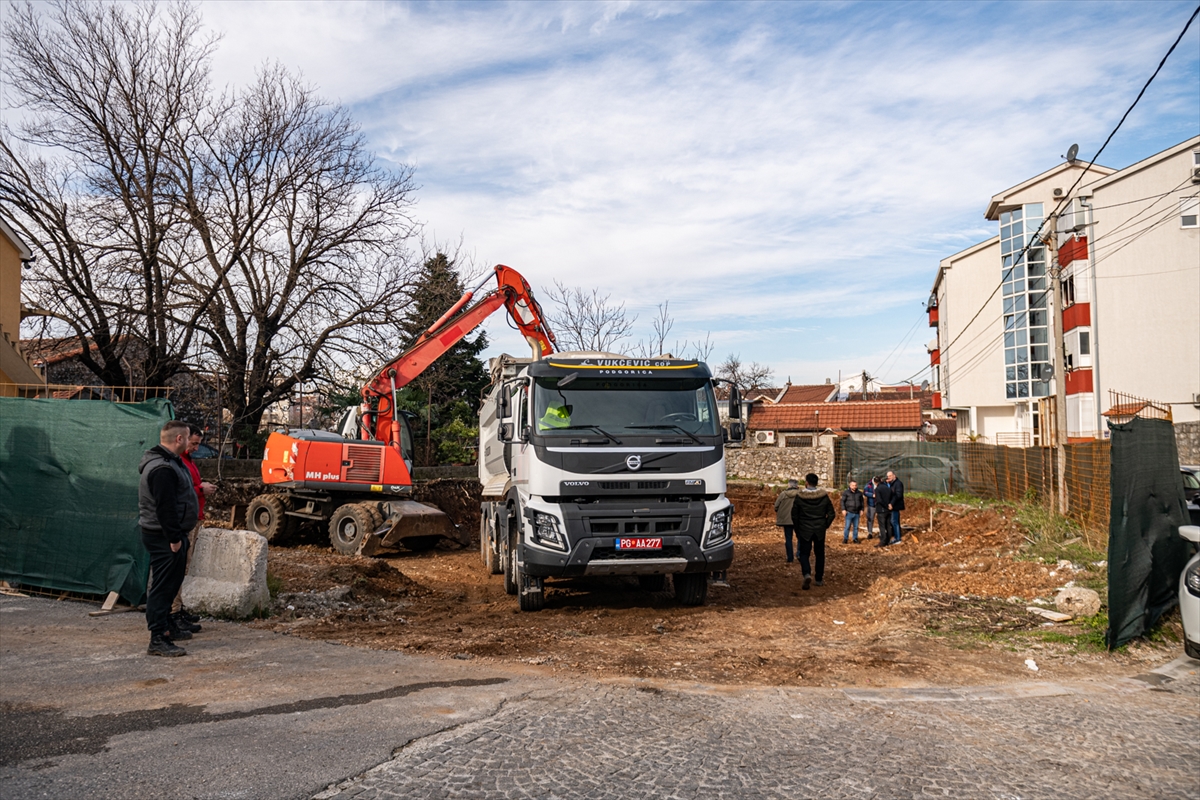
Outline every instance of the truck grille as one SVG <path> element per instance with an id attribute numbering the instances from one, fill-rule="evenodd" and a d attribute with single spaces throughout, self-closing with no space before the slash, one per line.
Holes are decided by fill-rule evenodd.
<path id="1" fill-rule="evenodd" d="M 589 530 L 593 534 L 644 535 L 653 534 L 677 533 L 683 530 L 685 526 L 682 519 L 654 519 L 621 521 L 589 520 Z"/>
<path id="2" fill-rule="evenodd" d="M 659 559 L 676 558 L 684 558 L 683 547 L 675 545 L 668 545 L 659 550 L 619 550 L 614 547 L 607 547 L 593 548 L 591 560 Z"/>
<path id="3" fill-rule="evenodd" d="M 344 480 L 348 482 L 375 484 L 381 482 L 383 446 L 346 445 L 344 450 L 343 461 L 350 461 L 349 465 L 344 467 Z"/>

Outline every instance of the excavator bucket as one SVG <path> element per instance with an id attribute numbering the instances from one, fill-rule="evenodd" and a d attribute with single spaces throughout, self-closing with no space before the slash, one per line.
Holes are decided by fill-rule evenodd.
<path id="1" fill-rule="evenodd" d="M 381 508 L 386 514 L 382 527 L 368 539 L 375 540 L 370 545 L 364 543 L 363 555 L 372 555 L 377 549 L 401 547 L 416 551 L 432 549 L 443 538 L 458 542 L 464 546 L 469 545 L 469 533 L 455 525 L 445 513 L 434 507 L 410 500 L 397 500 L 382 503 Z"/>

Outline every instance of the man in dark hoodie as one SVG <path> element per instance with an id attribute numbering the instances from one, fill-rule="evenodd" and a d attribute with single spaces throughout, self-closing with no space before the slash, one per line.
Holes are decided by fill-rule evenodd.
<path id="1" fill-rule="evenodd" d="M 891 513 L 889 509 L 892 496 L 891 488 L 886 481 L 879 481 L 875 488 L 876 515 L 879 522 L 880 532 L 879 541 L 876 547 L 887 547 L 891 542 Z"/>
<path id="2" fill-rule="evenodd" d="M 171 624 L 171 604 L 183 581 L 186 566 L 188 545 L 187 535 L 198 521 L 199 505 L 190 474 L 180 457 L 188 448 L 189 425 L 174 419 L 164 424 L 160 434 L 160 444 L 146 452 L 139 466 L 139 521 L 142 543 L 149 553 L 152 582 L 146 605 L 146 618 L 151 637 L 148 655 L 181 656 L 187 652 L 173 643 L 173 638 L 190 638 L 191 634 L 174 628 Z"/>
<path id="3" fill-rule="evenodd" d="M 815 551 L 816 585 L 823 586 L 825 533 L 836 517 L 836 512 L 826 491 L 817 487 L 819 478 L 816 474 L 810 473 L 805 476 L 806 486 L 794 498 L 792 508 L 792 521 L 798 540 L 798 555 L 803 574 L 802 590 L 809 589 L 814 575 L 810 569 L 809 554 L 810 550 Z"/>

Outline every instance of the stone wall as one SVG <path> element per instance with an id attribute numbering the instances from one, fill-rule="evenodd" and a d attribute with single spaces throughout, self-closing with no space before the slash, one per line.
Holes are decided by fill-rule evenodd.
<path id="1" fill-rule="evenodd" d="M 1187 422 L 1178 422 L 1174 424 L 1177 447 L 1180 463 L 1186 465 L 1200 465 L 1200 421 L 1191 421 Z"/>
<path id="2" fill-rule="evenodd" d="M 752 448 L 726 448 L 727 474 L 732 477 L 775 483 L 782 483 L 793 477 L 802 482 L 805 474 L 813 472 L 819 476 L 822 485 L 828 485 L 833 469 L 833 452 L 831 448 L 822 447 L 806 448 L 756 447 Z"/>

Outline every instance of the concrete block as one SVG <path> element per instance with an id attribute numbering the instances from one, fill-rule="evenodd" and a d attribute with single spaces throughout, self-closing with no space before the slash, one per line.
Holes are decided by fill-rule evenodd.
<path id="1" fill-rule="evenodd" d="M 270 599 L 266 579 L 268 542 L 265 538 L 251 531 L 203 528 L 196 539 L 188 574 L 183 583 L 182 596 L 183 604 L 192 611 L 224 617 L 243 618 L 253 616 L 260 609 L 267 609 Z"/>

